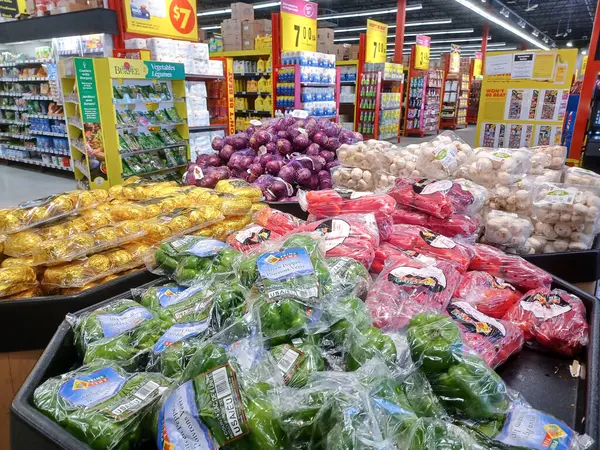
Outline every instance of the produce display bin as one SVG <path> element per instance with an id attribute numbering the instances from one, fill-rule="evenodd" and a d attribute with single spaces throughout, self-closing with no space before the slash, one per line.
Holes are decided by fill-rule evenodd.
<path id="1" fill-rule="evenodd" d="M 600 341 L 600 306 L 596 298 L 556 277 L 552 286 L 579 296 L 585 304 L 590 328 L 589 344 L 585 352 L 578 357 L 583 369 L 579 377 L 572 377 L 569 368 L 573 359 L 566 359 L 531 350 L 525 349 L 501 367 L 498 371 L 509 386 L 521 392 L 531 405 L 555 416 L 580 433 L 586 433 L 595 440 L 596 444 L 600 441 L 599 424 L 600 394 L 600 353 L 598 345 Z M 13 400 L 10 414 L 11 450 L 56 450 L 60 449 L 77 450 L 91 450 L 84 444 L 33 407 L 33 396 L 35 389 L 47 379 L 72 370 L 80 361 L 73 346 L 73 333 L 67 322 L 63 321 L 45 351 Z M 154 449 L 154 443 L 148 443 L 143 449 Z M 157 280 L 144 286 L 156 285 L 161 280 Z M 125 298 L 130 295 L 126 293 L 114 298 Z M 80 313 L 94 308 L 87 308 Z"/>
<path id="2" fill-rule="evenodd" d="M 520 255 L 525 259 L 535 265 L 547 271 L 553 275 L 571 283 L 577 283 L 594 282 L 600 279 L 600 240 L 597 236 L 591 249 L 582 251 L 566 252 L 546 254 Z"/>
<path id="3" fill-rule="evenodd" d="M 145 270 L 141 270 L 93 287 L 76 294 L 26 298 L 27 299 L 8 299 L 0 301 L 0 317 L 4 318 L 4 324 L 0 329 L 0 351 L 4 352 L 43 349 L 48 343 L 67 313 L 71 313 L 95 304 L 152 280 L 157 276 Z"/>

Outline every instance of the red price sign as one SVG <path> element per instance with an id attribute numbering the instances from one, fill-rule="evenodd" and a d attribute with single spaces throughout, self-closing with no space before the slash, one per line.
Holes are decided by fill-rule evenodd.
<path id="1" fill-rule="evenodd" d="M 189 0 L 173 0 L 169 9 L 169 18 L 174 28 L 179 32 L 183 34 L 187 34 L 193 31 L 196 20 L 194 10 L 188 1 Z"/>

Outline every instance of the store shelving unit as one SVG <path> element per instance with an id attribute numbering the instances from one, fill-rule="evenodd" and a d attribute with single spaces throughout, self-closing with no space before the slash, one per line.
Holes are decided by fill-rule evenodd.
<path id="1" fill-rule="evenodd" d="M 189 159 L 189 134 L 185 96 L 185 76 L 183 64 L 113 58 L 72 58 L 61 62 L 60 69 L 75 176 L 79 188 L 104 189 L 122 183 L 124 179 L 134 175 L 150 177 L 163 176 L 167 173 L 181 171 Z M 157 71 L 158 77 L 151 76 Z"/>
<path id="2" fill-rule="evenodd" d="M 357 102 L 357 95 L 356 91 L 358 72 L 358 60 L 347 60 L 343 61 L 336 61 L 336 66 L 340 67 L 340 107 L 339 120 L 341 125 L 348 129 L 353 130 L 354 128 L 354 117 L 356 109 L 355 106 Z"/>
<path id="3" fill-rule="evenodd" d="M 467 113 L 467 124 L 476 124 L 479 110 L 479 105 L 480 101 L 482 80 L 478 79 L 473 79 L 470 86 Z"/>
<path id="4" fill-rule="evenodd" d="M 450 72 L 450 55 L 446 53 L 444 60 L 445 73 L 443 90 L 442 95 L 442 106 L 441 113 L 440 128 L 445 129 L 467 128 L 467 113 L 469 90 L 469 71 L 464 69 L 464 65 L 461 61 L 459 71 L 454 73 Z"/>

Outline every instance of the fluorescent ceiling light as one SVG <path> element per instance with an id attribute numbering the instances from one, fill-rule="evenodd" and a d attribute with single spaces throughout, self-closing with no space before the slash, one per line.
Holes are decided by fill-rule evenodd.
<path id="1" fill-rule="evenodd" d="M 587 51 L 586 50 L 582 50 L 581 53 L 583 55 L 587 55 Z"/>
<path id="2" fill-rule="evenodd" d="M 478 14 L 486 19 L 487 19 L 502 27 L 525 40 L 531 43 L 542 50 L 549 50 L 549 47 L 543 44 L 526 32 L 515 27 L 504 20 L 476 5 L 467 0 L 455 0 L 455 1 Z"/>
<path id="3" fill-rule="evenodd" d="M 474 28 L 468 29 L 446 30 L 430 31 L 418 33 L 417 32 L 411 33 L 405 33 L 404 36 L 416 36 L 422 34 L 428 36 L 435 35 L 439 35 L 461 33 L 469 33 L 474 32 Z M 336 38 L 333 42 L 345 42 L 358 41 L 361 37 L 350 37 L 346 38 Z M 388 35 L 388 38 L 395 38 L 397 34 Z"/>
<path id="4" fill-rule="evenodd" d="M 476 38 L 465 38 L 453 39 L 433 40 L 430 42 L 431 44 L 448 43 L 471 42 L 476 41 L 480 41 L 484 40 L 480 37 Z M 404 44 L 405 46 L 409 45 L 413 45 L 416 44 L 416 41 L 413 41 L 409 42 L 405 42 Z M 389 43 L 386 45 L 391 46 L 395 45 L 395 43 Z M 488 36 L 488 40 L 491 39 L 491 36 Z"/>
<path id="5" fill-rule="evenodd" d="M 211 30 L 218 29 L 222 28 L 218 25 L 213 25 L 215 26 L 209 26 L 201 27 L 202 30 Z"/>
<path id="6" fill-rule="evenodd" d="M 353 17 L 372 16 L 378 15 L 393 14 L 398 12 L 398 8 L 391 9 L 381 9 L 365 11 L 360 11 L 348 12 L 339 14 L 335 14 L 319 17 L 317 17 L 317 20 L 325 20 L 347 18 Z M 406 7 L 406 11 L 411 11 L 423 9 L 421 4 L 414 4 Z"/>
<path id="7" fill-rule="evenodd" d="M 573 47 L 573 43 L 570 41 L 569 40 L 566 44 L 567 47 Z"/>
<path id="8" fill-rule="evenodd" d="M 405 27 L 424 26 L 430 25 L 447 24 L 452 23 L 452 19 L 439 19 L 441 20 L 436 20 L 413 22 L 409 22 L 405 23 Z M 351 32 L 360 31 L 364 31 L 368 28 L 365 25 L 360 27 L 354 27 L 340 28 L 334 29 L 334 33 Z M 388 29 L 396 28 L 396 23 L 392 24 L 388 24 Z"/>
<path id="9" fill-rule="evenodd" d="M 220 15 L 230 13 L 232 12 L 231 8 L 227 8 L 223 9 L 219 9 L 203 11 L 196 14 L 199 16 Z M 255 4 L 253 6 L 254 9 L 261 9 L 273 7 L 281 5 L 280 0 L 275 2 L 270 2 Z"/>

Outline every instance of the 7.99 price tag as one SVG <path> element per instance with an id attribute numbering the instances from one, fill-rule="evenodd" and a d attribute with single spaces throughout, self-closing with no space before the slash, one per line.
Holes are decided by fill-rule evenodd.
<path id="1" fill-rule="evenodd" d="M 378 63 L 386 61 L 387 44 L 388 26 L 385 24 L 369 19 L 368 18 L 367 23 L 365 58 L 366 63 Z"/>
<path id="2" fill-rule="evenodd" d="M 300 50 L 311 51 L 316 51 L 317 33 L 317 21 L 318 7 L 316 3 L 306 2 L 302 0 L 284 0 L 281 4 L 282 45 L 282 51 L 296 51 Z"/>

